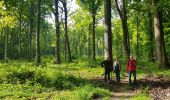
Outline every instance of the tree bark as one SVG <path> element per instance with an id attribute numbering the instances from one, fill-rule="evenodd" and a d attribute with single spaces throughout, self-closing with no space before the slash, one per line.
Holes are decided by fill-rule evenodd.
<path id="1" fill-rule="evenodd" d="M 92 14 L 93 24 L 93 29 L 92 27 L 93 31 L 92 29 L 93 33 L 93 61 L 96 61 L 96 54 L 95 41 L 95 23 L 96 17 L 95 19 L 95 14 Z"/>
<path id="2" fill-rule="evenodd" d="M 32 39 L 33 25 L 33 16 L 32 18 L 33 14 L 33 5 L 34 4 L 30 3 L 30 9 L 29 7 L 30 11 L 29 14 L 30 12 L 29 21 L 29 61 L 33 60 L 32 59 Z"/>
<path id="3" fill-rule="evenodd" d="M 150 11 L 148 14 L 149 21 L 148 24 L 149 22 L 148 26 L 149 24 L 148 28 L 149 38 L 149 44 L 148 42 L 149 46 L 148 44 L 149 48 L 149 55 L 148 53 L 149 60 L 150 62 L 154 62 L 154 49 L 153 44 L 154 38 L 153 34 L 154 36 L 153 29 L 153 21 L 152 16 Z"/>
<path id="4" fill-rule="evenodd" d="M 127 60 L 129 59 L 130 55 L 130 45 L 129 36 L 127 22 L 126 9 L 125 4 L 125 0 L 122 0 L 122 4 L 123 4 L 122 10 L 120 10 L 118 3 L 118 2 L 119 1 L 115 0 L 116 8 L 118 12 L 121 19 L 123 31 L 123 45 L 125 53 Z"/>
<path id="5" fill-rule="evenodd" d="M 8 60 L 8 30 L 5 26 L 4 30 L 5 34 L 5 46 L 4 55 L 4 59 L 7 64 Z"/>
<path id="6" fill-rule="evenodd" d="M 91 44 L 90 37 L 91 29 L 91 25 L 90 23 L 89 28 L 88 41 L 88 56 L 90 59 L 91 55 L 91 47 L 90 42 Z"/>
<path id="7" fill-rule="evenodd" d="M 40 14 L 41 4 L 41 0 L 38 0 L 37 7 L 37 23 L 36 36 L 36 65 L 39 65 L 40 63 Z"/>
<path id="8" fill-rule="evenodd" d="M 111 0 L 104 0 L 104 5 L 105 19 L 105 26 L 104 41 L 105 45 L 104 50 L 104 56 L 105 60 L 111 60 L 112 62 L 112 37 L 111 22 Z"/>
<path id="9" fill-rule="evenodd" d="M 163 68 L 168 68 L 170 67 L 167 56 L 166 51 L 164 40 L 163 24 L 162 23 L 162 15 L 161 11 L 159 11 L 156 7 L 156 10 L 154 14 L 154 27 L 155 35 L 156 47 L 157 59 L 158 63 L 158 67 Z M 159 0 L 152 0 L 152 3 L 155 8 Z"/>
<path id="10" fill-rule="evenodd" d="M 61 63 L 60 58 L 60 36 L 59 23 L 59 19 L 58 6 L 58 0 L 55 0 L 55 21 L 56 35 L 56 64 L 60 64 Z"/>
<path id="11" fill-rule="evenodd" d="M 22 10 L 21 12 L 20 10 L 19 17 L 19 49 L 18 47 L 19 51 L 18 49 L 19 57 L 20 59 L 21 56 L 21 36 L 22 28 L 21 30 L 22 26 L 21 27 L 22 23 Z M 21 8 L 19 9 L 21 10 Z"/>
<path id="12" fill-rule="evenodd" d="M 67 46 L 68 54 L 68 61 L 71 62 L 71 54 L 70 45 L 68 37 L 68 30 L 67 23 L 68 19 L 67 21 L 68 15 L 67 6 L 67 2 L 68 1 L 64 0 L 63 7 L 64 5 L 65 18 L 65 37 Z"/>
<path id="13" fill-rule="evenodd" d="M 137 35 L 136 39 L 137 37 L 136 41 L 137 45 L 136 46 L 136 60 L 138 63 L 139 50 L 138 51 L 139 45 L 139 24 L 138 11 L 137 14 L 137 20 L 136 24 L 137 28 Z"/>

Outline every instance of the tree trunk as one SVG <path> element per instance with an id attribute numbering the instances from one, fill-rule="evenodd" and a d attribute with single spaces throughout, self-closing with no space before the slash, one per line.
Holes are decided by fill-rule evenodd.
<path id="1" fill-rule="evenodd" d="M 37 9 L 37 26 L 36 39 L 36 65 L 39 65 L 40 63 L 40 14 L 41 4 L 41 0 L 38 0 Z"/>
<path id="2" fill-rule="evenodd" d="M 96 61 L 96 57 L 95 46 L 95 21 L 96 17 L 95 19 L 95 14 L 92 15 L 93 21 L 93 29 L 92 27 L 93 31 L 92 29 L 93 33 L 93 61 Z"/>
<path id="3" fill-rule="evenodd" d="M 63 41 L 64 45 L 64 58 L 66 62 L 67 59 L 67 48 L 66 37 L 66 33 L 64 37 L 64 43 Z"/>
<path id="4" fill-rule="evenodd" d="M 121 0 L 123 1 L 123 17 L 122 21 L 124 22 L 122 22 L 123 26 L 122 24 L 123 28 L 123 43 L 126 55 L 127 59 L 129 59 L 130 55 L 130 45 L 129 36 L 127 22 L 126 10 L 125 5 L 125 0 Z"/>
<path id="5" fill-rule="evenodd" d="M 33 5 L 34 4 L 30 3 L 30 10 L 29 14 L 30 12 L 29 21 L 29 25 L 30 23 L 29 28 L 29 61 L 33 60 L 32 59 L 32 38 L 33 24 L 33 16 L 32 18 L 33 14 Z"/>
<path id="6" fill-rule="evenodd" d="M 91 56 L 91 47 L 90 42 L 91 44 L 90 37 L 91 29 L 91 25 L 90 23 L 89 28 L 88 41 L 88 58 L 92 57 Z"/>
<path id="7" fill-rule="evenodd" d="M 67 1 L 65 0 L 63 4 L 64 8 L 65 16 L 65 37 L 67 46 L 68 54 L 68 59 L 70 63 L 71 61 L 71 54 L 70 45 L 68 37 L 68 33 L 67 20 L 68 15 L 67 6 Z"/>
<path id="8" fill-rule="evenodd" d="M 4 59 L 7 64 L 8 60 L 8 29 L 6 28 L 4 28 L 5 36 L 5 46 L 4 55 Z"/>
<path id="9" fill-rule="evenodd" d="M 115 0 L 116 8 L 118 12 L 121 19 L 123 31 L 123 45 L 125 53 L 127 60 L 129 59 L 130 55 L 130 45 L 129 36 L 127 23 L 126 8 L 125 0 L 122 0 L 123 6 L 121 11 L 118 4 L 118 2 L 119 1 Z"/>
<path id="10" fill-rule="evenodd" d="M 154 49 L 153 44 L 154 38 L 153 34 L 154 36 L 153 29 L 153 21 L 152 16 L 150 11 L 148 14 L 149 21 L 148 24 L 149 22 L 148 26 L 149 24 L 148 28 L 149 38 L 149 44 L 148 42 L 149 46 L 149 55 L 148 53 L 149 60 L 150 62 L 154 62 Z"/>
<path id="11" fill-rule="evenodd" d="M 18 47 L 19 51 L 18 49 L 19 57 L 20 59 L 21 55 L 21 36 L 22 28 L 21 30 L 22 26 L 21 27 L 22 23 L 21 25 L 22 21 L 22 10 L 21 12 L 20 10 L 19 17 L 19 49 Z M 21 10 L 21 8 L 19 9 Z"/>
<path id="12" fill-rule="evenodd" d="M 162 23 L 162 14 L 160 10 L 159 12 L 157 8 L 156 7 L 156 11 L 154 15 L 154 27 L 155 35 L 156 47 L 157 59 L 158 63 L 158 67 L 163 68 L 170 67 L 169 64 L 167 56 L 166 51 L 164 40 L 163 24 Z M 155 8 L 158 2 L 158 0 L 152 0 L 152 2 L 154 6 Z"/>
<path id="13" fill-rule="evenodd" d="M 139 24 L 138 11 L 137 14 L 137 23 L 136 21 L 137 29 L 137 35 L 136 39 L 137 37 L 136 41 L 137 45 L 136 46 L 136 60 L 138 63 L 139 50 L 138 52 L 139 44 Z"/>
<path id="14" fill-rule="evenodd" d="M 105 19 L 105 26 L 104 41 L 105 45 L 104 52 L 105 53 L 104 56 L 105 60 L 111 60 L 112 62 L 112 37 L 111 22 L 111 0 L 104 0 L 104 5 Z"/>
<path id="15" fill-rule="evenodd" d="M 59 23 L 59 19 L 58 6 L 58 0 L 55 0 L 55 21 L 56 35 L 56 64 L 60 64 L 61 63 L 60 58 L 60 36 Z"/>

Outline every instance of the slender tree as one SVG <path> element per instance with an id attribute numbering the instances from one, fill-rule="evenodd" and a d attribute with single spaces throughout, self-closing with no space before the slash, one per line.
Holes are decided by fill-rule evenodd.
<path id="1" fill-rule="evenodd" d="M 4 57 L 5 62 L 8 62 L 8 28 L 6 27 L 4 28 L 5 36 L 5 44 Z"/>
<path id="2" fill-rule="evenodd" d="M 93 40 L 92 38 L 93 50 L 92 49 L 93 53 L 92 56 L 93 54 L 93 58 L 94 62 L 96 59 L 96 55 L 95 40 L 95 35 L 96 37 L 95 29 L 96 17 L 97 11 L 100 7 L 102 3 L 102 1 L 100 0 L 77 0 L 79 5 L 84 8 L 84 9 L 89 11 L 91 14 L 93 20 L 92 27 L 92 36 Z"/>
<path id="3" fill-rule="evenodd" d="M 104 5 L 105 19 L 105 27 L 104 40 L 105 46 L 104 51 L 105 55 L 104 53 L 105 60 L 112 60 L 112 37 L 111 22 L 111 0 L 104 0 Z"/>
<path id="4" fill-rule="evenodd" d="M 123 45 L 125 53 L 125 54 L 127 58 L 128 59 L 130 55 L 130 45 L 129 36 L 127 22 L 127 17 L 126 12 L 127 14 L 126 8 L 126 4 L 125 0 L 121 0 L 122 5 L 121 6 L 118 2 L 118 0 L 115 0 L 115 2 L 116 8 L 118 12 L 121 19 L 123 31 Z"/>
<path id="5" fill-rule="evenodd" d="M 37 27 L 36 32 L 36 64 L 39 65 L 40 63 L 40 14 L 41 4 L 41 0 L 38 0 L 37 3 L 37 25 L 36 29 Z"/>
<path id="6" fill-rule="evenodd" d="M 59 23 L 59 19 L 58 6 L 58 0 L 55 0 L 55 21 L 56 35 L 56 64 L 60 64 L 61 63 L 60 58 L 60 36 Z"/>
<path id="7" fill-rule="evenodd" d="M 30 12 L 29 17 L 29 59 L 31 62 L 32 58 L 32 39 L 33 25 L 33 4 L 30 0 L 29 14 Z"/>
<path id="8" fill-rule="evenodd" d="M 68 18 L 67 2 L 67 0 L 63 0 L 62 2 L 63 4 L 65 16 L 65 24 L 64 22 L 65 26 L 65 30 L 64 28 L 65 34 L 65 43 L 66 43 L 65 47 L 67 47 L 68 53 L 68 59 L 70 63 L 71 61 L 71 53 L 69 40 L 68 35 L 68 26 L 67 28 L 68 24 L 67 26 L 68 22 L 67 24 L 68 20 L 67 18 Z"/>

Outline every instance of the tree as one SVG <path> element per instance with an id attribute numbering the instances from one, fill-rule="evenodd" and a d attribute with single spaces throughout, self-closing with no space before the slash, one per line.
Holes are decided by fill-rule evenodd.
<path id="1" fill-rule="evenodd" d="M 55 0 L 55 14 L 54 12 L 55 16 L 55 21 L 56 35 L 56 63 L 59 64 L 61 63 L 60 58 L 60 36 L 59 23 L 59 19 L 58 6 L 58 0 Z"/>
<path id="2" fill-rule="evenodd" d="M 105 60 L 111 60 L 112 62 L 112 37 L 111 22 L 111 0 L 104 0 L 104 5 L 105 19 L 105 27 L 104 40 L 105 46 L 104 51 L 105 55 L 104 53 Z"/>
<path id="3" fill-rule="evenodd" d="M 159 0 L 152 0 L 152 3 L 155 9 L 153 10 L 155 10 L 154 13 L 154 27 L 155 37 L 156 47 L 157 59 L 158 63 L 158 67 L 163 68 L 170 67 L 168 60 L 165 46 L 164 37 L 163 25 L 162 20 L 162 13 L 160 9 L 158 8 L 158 4 Z"/>
<path id="4" fill-rule="evenodd" d="M 40 16 L 41 4 L 41 0 L 38 0 L 37 3 L 37 25 L 36 29 L 37 27 L 36 32 L 36 65 L 39 65 L 40 63 Z"/>
<path id="5" fill-rule="evenodd" d="M 4 28 L 5 36 L 5 44 L 4 57 L 5 62 L 8 62 L 8 36 L 9 32 L 8 34 L 8 28 L 6 28 L 8 27 Z"/>
<path id="6" fill-rule="evenodd" d="M 125 0 L 121 0 L 122 5 L 118 4 L 118 0 L 115 0 L 116 8 L 118 12 L 121 19 L 123 31 L 123 45 L 125 53 L 125 54 L 127 58 L 128 59 L 130 55 L 130 47 L 129 36 L 127 23 L 127 19 L 126 12 L 127 14 L 126 9 L 126 4 Z"/>
<path id="7" fill-rule="evenodd" d="M 97 11 L 100 7 L 102 3 L 102 1 L 100 0 L 77 0 L 77 3 L 86 10 L 88 10 L 91 14 L 93 21 L 92 27 L 92 31 L 93 35 L 92 34 L 93 40 L 92 38 L 93 43 L 92 41 L 93 45 L 93 60 L 95 61 L 96 60 L 96 56 L 95 43 L 95 35 L 96 37 L 95 33 L 95 29 L 96 17 Z"/>
<path id="8" fill-rule="evenodd" d="M 29 59 L 31 62 L 32 58 L 32 39 L 33 25 L 33 15 L 34 17 L 33 8 L 33 1 L 30 1 L 29 10 L 29 14 L 30 12 L 29 17 Z"/>
<path id="9" fill-rule="evenodd" d="M 148 33 L 149 39 L 148 37 L 149 44 L 148 42 L 149 48 L 149 54 L 148 52 L 149 61 L 152 62 L 154 61 L 154 56 L 155 58 L 154 53 L 154 38 L 153 25 L 153 21 L 151 12 L 148 12 L 148 19 L 149 17 L 148 24 Z"/>
<path id="10" fill-rule="evenodd" d="M 67 19 L 68 15 L 67 4 L 67 0 L 63 0 L 62 2 L 64 10 L 65 16 L 64 20 L 65 18 L 65 24 L 64 22 L 65 26 L 64 28 L 66 29 L 64 29 L 65 33 L 65 41 L 67 45 L 66 48 L 67 46 L 68 54 L 68 59 L 70 63 L 71 61 L 71 54 L 70 45 L 68 37 L 68 29 L 67 24 L 68 20 Z"/>

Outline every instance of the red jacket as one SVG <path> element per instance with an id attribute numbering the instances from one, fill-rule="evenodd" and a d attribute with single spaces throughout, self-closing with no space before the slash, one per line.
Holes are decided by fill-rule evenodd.
<path id="1" fill-rule="evenodd" d="M 132 59 L 134 60 L 129 60 L 127 64 L 127 69 L 128 73 L 130 71 L 136 71 L 136 60 Z"/>

